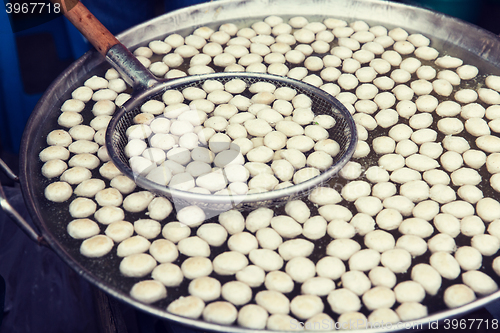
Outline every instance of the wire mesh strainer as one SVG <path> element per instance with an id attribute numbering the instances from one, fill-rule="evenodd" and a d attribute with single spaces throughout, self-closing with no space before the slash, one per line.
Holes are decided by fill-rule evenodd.
<path id="1" fill-rule="evenodd" d="M 135 181 L 138 186 L 162 196 L 169 197 L 179 207 L 190 205 L 195 205 L 210 211 L 224 211 L 235 208 L 242 209 L 254 209 L 258 207 L 276 205 L 307 194 L 315 187 L 329 180 L 344 166 L 354 153 L 357 141 L 357 135 L 354 121 L 348 110 L 336 99 L 322 90 L 303 82 L 288 78 L 273 75 L 256 73 L 230 73 L 226 72 L 184 77 L 167 82 L 153 88 L 154 92 L 150 90 L 126 103 L 114 116 L 108 127 L 106 143 L 109 155 L 116 166 L 127 176 Z M 328 130 L 330 139 L 336 140 L 340 147 L 340 152 L 334 157 L 332 166 L 317 176 L 304 182 L 282 189 L 260 193 L 240 195 L 212 195 L 195 193 L 183 191 L 159 184 L 133 171 L 129 164 L 129 159 L 125 154 L 125 147 L 128 142 L 127 129 L 134 124 L 133 118 L 141 112 L 140 106 L 151 99 L 161 100 L 162 94 L 168 90 L 182 90 L 189 87 L 201 88 L 206 80 L 215 80 L 224 84 L 234 79 L 239 79 L 244 81 L 248 87 L 254 83 L 265 82 L 273 84 L 276 88 L 287 87 L 294 89 L 297 93 L 307 95 L 312 101 L 312 110 L 315 115 L 325 114 L 333 117 L 336 122 L 335 126 Z M 241 95 L 251 97 L 247 89 Z"/>

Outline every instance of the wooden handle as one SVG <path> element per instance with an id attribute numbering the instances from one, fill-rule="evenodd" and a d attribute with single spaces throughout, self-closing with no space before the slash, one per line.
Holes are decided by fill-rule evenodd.
<path id="1" fill-rule="evenodd" d="M 89 41 L 101 54 L 105 56 L 110 48 L 120 43 L 99 20 L 97 20 L 93 14 L 79 1 L 73 0 L 56 0 L 53 2 L 60 2 L 63 12 L 66 17 Z"/>

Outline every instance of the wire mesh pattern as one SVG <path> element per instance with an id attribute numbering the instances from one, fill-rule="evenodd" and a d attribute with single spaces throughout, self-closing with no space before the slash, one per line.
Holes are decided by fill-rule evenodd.
<path id="1" fill-rule="evenodd" d="M 275 205 L 309 193 L 315 187 L 329 180 L 346 164 L 356 149 L 357 137 L 355 123 L 348 110 L 337 100 L 326 92 L 303 82 L 274 75 L 254 73 L 216 73 L 203 75 L 186 77 L 166 82 L 152 95 L 127 102 L 117 113 L 109 125 L 107 145 L 109 154 L 115 164 L 123 173 L 136 182 L 138 186 L 163 196 L 169 197 L 182 206 L 194 204 L 206 209 L 219 211 L 236 208 L 241 209 L 254 209 L 258 207 Z M 315 116 L 323 114 L 332 116 L 336 122 L 335 126 L 328 130 L 329 138 L 337 142 L 340 147 L 339 153 L 334 157 L 332 166 L 318 176 L 288 188 L 255 194 L 239 195 L 212 195 L 200 194 L 182 191 L 161 185 L 133 172 L 129 165 L 128 158 L 124 153 L 128 140 L 126 133 L 127 129 L 134 124 L 133 120 L 136 115 L 141 113 L 140 106 L 148 100 L 154 99 L 161 100 L 163 93 L 168 90 L 176 90 L 181 91 L 189 87 L 201 88 L 206 80 L 215 80 L 224 84 L 234 79 L 244 80 L 248 87 L 257 82 L 264 82 L 273 84 L 276 88 L 285 87 L 293 89 L 299 94 L 304 94 L 312 100 L 312 110 Z M 252 94 L 246 89 L 241 95 L 251 99 Z"/>

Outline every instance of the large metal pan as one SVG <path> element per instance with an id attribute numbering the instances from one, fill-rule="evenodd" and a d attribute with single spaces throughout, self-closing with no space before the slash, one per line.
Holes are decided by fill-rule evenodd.
<path id="1" fill-rule="evenodd" d="M 381 24 L 387 27 L 400 26 L 411 32 L 419 32 L 431 38 L 434 46 L 479 67 L 482 73 L 500 74 L 500 39 L 488 32 L 459 20 L 426 10 L 391 2 L 368 0 L 310 0 L 305 6 L 302 0 L 222 0 L 190 7 L 167 14 L 139 25 L 117 36 L 123 44 L 132 49 L 174 32 L 185 33 L 203 25 L 217 26 L 225 22 L 249 21 L 269 15 L 289 16 L 334 17 L 349 20 L 364 20 L 371 24 Z M 94 74 L 102 74 L 108 66 L 97 52 L 91 51 L 75 62 L 51 85 L 37 105 L 25 129 L 20 154 L 20 178 L 25 201 L 44 241 L 69 265 L 90 282 L 115 297 L 153 315 L 205 330 L 228 331 L 228 327 L 175 316 L 165 311 L 166 305 L 187 290 L 187 281 L 174 290 L 169 290 L 169 297 L 155 305 L 145 305 L 131 298 L 128 293 L 135 280 L 121 276 L 118 269 L 119 261 L 114 251 L 101 259 L 87 259 L 79 254 L 80 242 L 72 239 L 66 232 L 66 225 L 70 218 L 67 203 L 50 203 L 44 198 L 43 191 L 48 182 L 40 173 L 42 164 L 37 156 L 45 146 L 46 136 L 55 126 L 61 104 L 73 90 Z M 448 310 L 440 297 L 424 300 L 429 310 L 430 316 L 414 323 L 424 323 L 462 315 L 499 298 L 500 291 L 459 308 Z M 490 267 L 486 272 L 498 281 L 500 281 Z M 241 332 L 249 331 L 238 327 L 231 327 L 230 331 Z M 483 264 L 491 265 L 491 258 Z M 212 253 L 212 258 L 219 253 Z"/>

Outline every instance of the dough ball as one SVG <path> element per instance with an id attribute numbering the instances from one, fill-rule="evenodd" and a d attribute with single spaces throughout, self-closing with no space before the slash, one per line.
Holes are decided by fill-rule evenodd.
<path id="1" fill-rule="evenodd" d="M 70 203 L 69 208 L 70 215 L 75 218 L 84 218 L 89 216 L 95 213 L 97 205 L 96 204 L 93 200 L 87 198 L 83 198 L 79 197 L 81 198 L 77 198 Z"/>
<path id="2" fill-rule="evenodd" d="M 205 276 L 209 276 L 212 272 L 213 268 L 212 263 L 209 258 L 201 257 L 192 257 L 185 260 L 184 261 L 181 266 L 181 269 L 184 276 L 189 279 L 194 279 L 199 278 Z"/>
<path id="3" fill-rule="evenodd" d="M 85 256 L 91 258 L 96 258 L 101 257 L 105 255 L 110 252 L 114 244 L 112 239 L 104 235 L 97 235 L 83 241 L 80 247 L 80 253 Z"/>
<path id="4" fill-rule="evenodd" d="M 343 260 L 347 260 L 355 253 L 361 249 L 361 246 L 355 241 L 351 239 L 337 239 L 330 242 L 327 247 L 326 253 L 329 255 L 335 256 Z"/>
<path id="5" fill-rule="evenodd" d="M 391 289 L 396 285 L 396 275 L 389 269 L 385 267 L 378 266 L 370 270 L 370 271 L 368 275 L 372 284 L 375 286 L 382 286 Z"/>
<path id="6" fill-rule="evenodd" d="M 463 284 L 456 284 L 447 288 L 444 293 L 444 301 L 446 305 L 450 308 L 455 308 L 466 304 L 471 302 L 475 300 L 476 298 L 474 291 L 467 286 Z"/>
<path id="7" fill-rule="evenodd" d="M 264 270 L 267 271 L 279 270 L 283 265 L 283 260 L 279 254 L 274 251 L 267 249 L 255 249 L 249 252 L 249 257 L 250 261 Z"/>
<path id="8" fill-rule="evenodd" d="M 279 245 L 278 251 L 281 256 L 284 260 L 289 260 L 296 257 L 308 257 L 312 252 L 314 248 L 314 244 L 304 239 L 293 239 L 283 243 Z"/>
<path id="9" fill-rule="evenodd" d="M 401 249 L 392 249 L 386 251 L 382 253 L 381 258 L 381 264 L 390 269 L 396 273 L 402 273 L 407 271 L 411 264 L 411 256 L 408 251 Z"/>
<path id="10" fill-rule="evenodd" d="M 368 317 L 368 321 L 373 323 L 376 322 L 392 323 L 393 324 L 401 321 L 398 315 L 394 310 L 387 308 L 381 308 L 373 311 Z"/>
<path id="11" fill-rule="evenodd" d="M 93 221 L 89 219 L 78 219 L 70 222 L 67 227 L 68 234 L 73 238 L 78 239 L 86 239 L 93 236 L 99 234 L 100 230 L 98 224 Z"/>
<path id="12" fill-rule="evenodd" d="M 500 219 L 500 203 L 496 200 L 492 198 L 484 198 L 479 200 L 476 205 L 476 209 L 477 213 L 481 219 L 487 222 L 490 222 L 496 219 Z M 475 178 L 474 181 L 475 182 L 477 181 L 477 175 L 473 174 Z M 473 184 L 471 185 L 477 185 Z"/>
<path id="13" fill-rule="evenodd" d="M 181 270 L 177 265 L 170 263 L 164 263 L 159 265 L 154 268 L 151 274 L 152 278 L 160 282 L 164 285 L 168 287 L 176 287 L 180 285 L 184 278 L 183 274 Z M 192 296 L 187 296 L 190 297 Z"/>
<path id="14" fill-rule="evenodd" d="M 256 234 L 256 237 L 258 241 L 260 246 L 265 249 L 275 250 L 282 244 L 283 240 L 281 236 L 274 229 L 270 228 L 262 228 L 264 229 L 259 229 Z"/>
<path id="15" fill-rule="evenodd" d="M 105 232 L 106 236 L 110 237 L 115 243 L 119 243 L 129 238 L 133 235 L 134 231 L 133 225 L 129 222 L 125 221 L 116 221 L 111 223 L 106 227 Z"/>
<path id="16" fill-rule="evenodd" d="M 251 234 L 247 232 L 242 232 L 233 235 L 229 238 L 228 242 L 228 246 L 231 251 L 235 251 L 240 252 L 244 254 L 248 254 L 252 250 L 258 248 L 258 242 L 256 237 Z"/>
<path id="17" fill-rule="evenodd" d="M 316 240 L 322 237 L 326 234 L 327 227 L 327 223 L 325 219 L 321 216 L 315 216 L 310 218 L 304 223 L 303 228 L 302 234 L 307 238 L 312 240 Z"/>
<path id="18" fill-rule="evenodd" d="M 331 256 L 326 256 L 318 261 L 316 265 L 316 269 L 318 276 L 334 280 L 338 279 L 345 273 L 346 269 L 344 264 L 339 258 Z"/>
<path id="19" fill-rule="evenodd" d="M 196 319 L 200 317 L 205 307 L 205 303 L 199 297 L 191 296 L 181 296 L 179 299 L 175 300 L 167 306 L 167 311 L 178 315 L 190 318 Z"/>
<path id="20" fill-rule="evenodd" d="M 399 303 L 411 302 L 415 302 L 420 303 L 425 297 L 425 291 L 423 287 L 418 282 L 412 281 L 404 281 L 395 286 L 394 291 L 396 299 Z"/>
<path id="21" fill-rule="evenodd" d="M 464 283 L 476 293 L 480 295 L 488 295 L 498 290 L 498 286 L 496 282 L 492 278 L 481 271 L 472 270 L 462 274 L 462 279 Z"/>
<path id="22" fill-rule="evenodd" d="M 383 205 L 385 208 L 397 210 L 401 215 L 405 216 L 409 216 L 414 208 L 414 204 L 410 199 L 405 197 L 406 196 L 399 196 L 397 195 L 383 199 Z"/>
<path id="23" fill-rule="evenodd" d="M 407 251 L 413 256 L 419 256 L 423 254 L 427 251 L 427 244 L 425 240 L 418 236 L 412 235 L 404 235 L 399 237 L 396 243 L 396 248 L 403 249 Z"/>
<path id="24" fill-rule="evenodd" d="M 149 251 L 154 258 L 160 263 L 165 263 L 172 262 L 177 259 L 178 255 L 177 247 L 170 241 L 163 239 L 158 239 L 153 242 L 149 248 Z"/>
<path id="25" fill-rule="evenodd" d="M 192 257 L 196 256 L 207 257 L 210 255 L 210 248 L 207 242 L 197 236 L 193 236 L 182 239 L 178 242 L 178 248 L 179 252 L 187 256 Z"/>
<path id="26" fill-rule="evenodd" d="M 382 210 L 377 214 L 376 219 L 377 224 L 381 229 L 388 230 L 393 230 L 397 228 L 402 224 L 403 218 L 402 214 L 398 210 L 390 208 L 387 208 Z"/>
<path id="27" fill-rule="evenodd" d="M 450 254 L 446 252 L 436 252 L 431 255 L 430 259 L 430 263 L 433 268 L 441 274 L 444 278 L 452 280 L 456 278 L 460 273 L 460 267 L 456 259 Z"/>
<path id="28" fill-rule="evenodd" d="M 284 314 L 272 314 L 268 319 L 266 326 L 267 330 L 279 331 L 283 331 L 293 329 L 301 329 L 301 323 L 298 322 L 298 320 L 288 315 Z"/>
<path id="29" fill-rule="evenodd" d="M 348 289 L 356 294 L 356 295 L 361 296 L 365 292 L 370 289 L 371 285 L 370 281 L 366 275 L 362 272 L 354 270 L 350 270 L 342 275 L 341 280 L 343 287 Z"/>
<path id="30" fill-rule="evenodd" d="M 266 310 L 262 307 L 258 305 L 253 304 L 249 304 L 244 306 L 239 310 L 238 317 L 238 324 L 243 327 L 253 329 L 264 329 L 266 326 L 267 320 L 269 316 Z"/>
<path id="31" fill-rule="evenodd" d="M 221 293 L 223 298 L 233 304 L 238 306 L 246 304 L 252 299 L 252 291 L 250 287 L 246 284 L 242 282 L 236 281 L 232 281 L 225 283 L 222 287 Z"/>
<path id="32" fill-rule="evenodd" d="M 302 284 L 301 290 L 302 294 L 308 294 L 320 296 L 324 296 L 328 295 L 331 291 L 335 289 L 335 283 L 331 279 L 324 277 L 314 277 L 309 279 Z"/>
<path id="33" fill-rule="evenodd" d="M 324 305 L 320 297 L 315 295 L 301 295 L 294 297 L 290 303 L 290 308 L 292 313 L 300 319 L 308 319 L 322 312 L 324 308 Z"/>
<path id="34" fill-rule="evenodd" d="M 248 265 L 248 260 L 245 255 L 239 252 L 233 251 L 229 251 L 220 254 L 214 258 L 213 262 L 214 270 L 217 273 L 221 275 L 232 275 L 234 274 Z"/>
<path id="35" fill-rule="evenodd" d="M 315 265 L 310 259 L 302 257 L 297 257 L 290 260 L 287 264 L 285 270 L 292 278 L 295 282 L 303 282 L 312 277 L 316 274 Z"/>
<path id="36" fill-rule="evenodd" d="M 271 314 L 288 314 L 290 310 L 290 300 L 280 292 L 269 290 L 264 290 L 257 293 L 255 297 L 255 302 L 260 306 L 267 310 Z"/>
<path id="37" fill-rule="evenodd" d="M 380 262 L 380 252 L 370 249 L 361 250 L 350 257 L 349 262 L 349 267 L 351 271 L 368 271 L 377 266 Z"/>
<path id="38" fill-rule="evenodd" d="M 183 223 L 177 222 L 169 222 L 163 227 L 162 232 L 163 237 L 173 242 L 173 243 L 177 243 L 181 240 L 187 238 L 191 234 L 191 230 L 188 226 Z"/>
<path id="39" fill-rule="evenodd" d="M 99 158 L 92 154 L 77 154 L 70 159 L 68 163 L 70 167 L 82 167 L 87 169 L 92 170 L 98 167 L 100 164 Z"/>
<path id="40" fill-rule="evenodd" d="M 72 187 L 66 182 L 55 182 L 50 184 L 45 188 L 45 189 L 44 193 L 46 198 L 51 201 L 56 202 L 63 202 L 69 199 L 71 196 L 73 192 Z"/>
<path id="41" fill-rule="evenodd" d="M 136 299 L 144 303 L 149 304 L 159 301 L 167 296 L 167 291 L 164 285 L 159 282 L 152 280 L 145 280 L 137 283 L 133 286 L 130 292 L 131 297 Z"/>
<path id="42" fill-rule="evenodd" d="M 471 246 L 477 249 L 482 255 L 486 256 L 490 256 L 496 253 L 500 247 L 500 240 L 497 238 L 488 234 L 480 234 L 472 237 Z"/>
<path id="43" fill-rule="evenodd" d="M 482 255 L 478 250 L 473 247 L 469 246 L 462 246 L 456 251 L 454 256 L 457 261 L 462 269 L 467 271 L 470 270 L 475 270 L 480 268 L 482 264 Z"/>
<path id="44" fill-rule="evenodd" d="M 363 294 L 362 299 L 364 304 L 369 310 L 373 310 L 386 308 L 391 308 L 396 301 L 394 293 L 391 289 L 381 286 L 376 286 Z"/>
<path id="45" fill-rule="evenodd" d="M 240 232 L 242 232 L 245 226 L 245 219 L 239 211 L 235 210 L 229 210 L 219 215 L 219 222 L 222 226 L 226 228 L 227 232 L 231 235 Z"/>
<path id="46" fill-rule="evenodd" d="M 128 195 L 123 201 L 123 208 L 127 211 L 134 213 L 140 212 L 146 209 L 152 200 L 153 200 L 154 196 L 153 194 L 147 191 L 139 191 L 141 192 L 136 192 Z"/>
<path id="47" fill-rule="evenodd" d="M 217 280 L 211 277 L 205 276 L 192 280 L 189 284 L 188 290 L 191 295 L 201 298 L 202 300 L 206 302 L 214 300 L 220 297 L 221 289 L 221 283 Z"/>
<path id="48" fill-rule="evenodd" d="M 274 211 L 268 208 L 261 207 L 249 213 L 245 221 L 245 226 L 249 231 L 253 233 L 260 229 L 264 228 L 270 225 L 271 220 L 274 214 Z"/>
<path id="49" fill-rule="evenodd" d="M 183 208 L 177 212 L 177 217 L 178 221 L 190 227 L 194 227 L 198 226 L 204 221 L 206 216 L 204 212 L 200 207 L 193 205 L 192 206 L 188 206 Z"/>
<path id="50" fill-rule="evenodd" d="M 120 175 L 113 178 L 110 183 L 111 187 L 118 189 L 121 193 L 125 195 L 130 193 L 135 189 L 136 185 L 134 181 L 127 177 L 122 175 Z"/>
<path id="51" fill-rule="evenodd" d="M 302 233 L 302 228 L 300 224 L 290 217 L 283 215 L 279 216 L 271 218 L 271 224 L 272 228 L 278 232 L 282 237 L 289 238 L 293 238 L 297 236 Z"/>
<path id="52" fill-rule="evenodd" d="M 124 218 L 124 213 L 122 209 L 118 207 L 112 206 L 104 206 L 95 212 L 94 216 L 99 223 L 107 225 L 114 222 L 123 220 Z"/>
<path id="53" fill-rule="evenodd" d="M 100 191 L 96 193 L 95 198 L 95 199 L 100 206 L 119 206 L 122 204 L 123 200 L 122 194 L 116 189 L 112 188 L 108 188 Z"/>
<path id="54" fill-rule="evenodd" d="M 419 303 L 415 302 L 408 302 L 400 305 L 396 310 L 396 312 L 402 321 L 409 321 L 419 319 L 427 316 L 428 314 L 427 307 Z"/>
<path id="55" fill-rule="evenodd" d="M 251 287 L 258 287 L 264 282 L 265 278 L 265 273 L 263 269 L 257 266 L 253 265 L 249 265 L 244 268 L 236 273 L 236 279 L 247 284 Z"/>
<path id="56" fill-rule="evenodd" d="M 361 308 L 361 302 L 358 296 L 348 289 L 343 288 L 339 289 L 333 291 L 328 295 L 327 300 L 331 308 L 335 313 L 342 314 L 357 311 Z"/>

